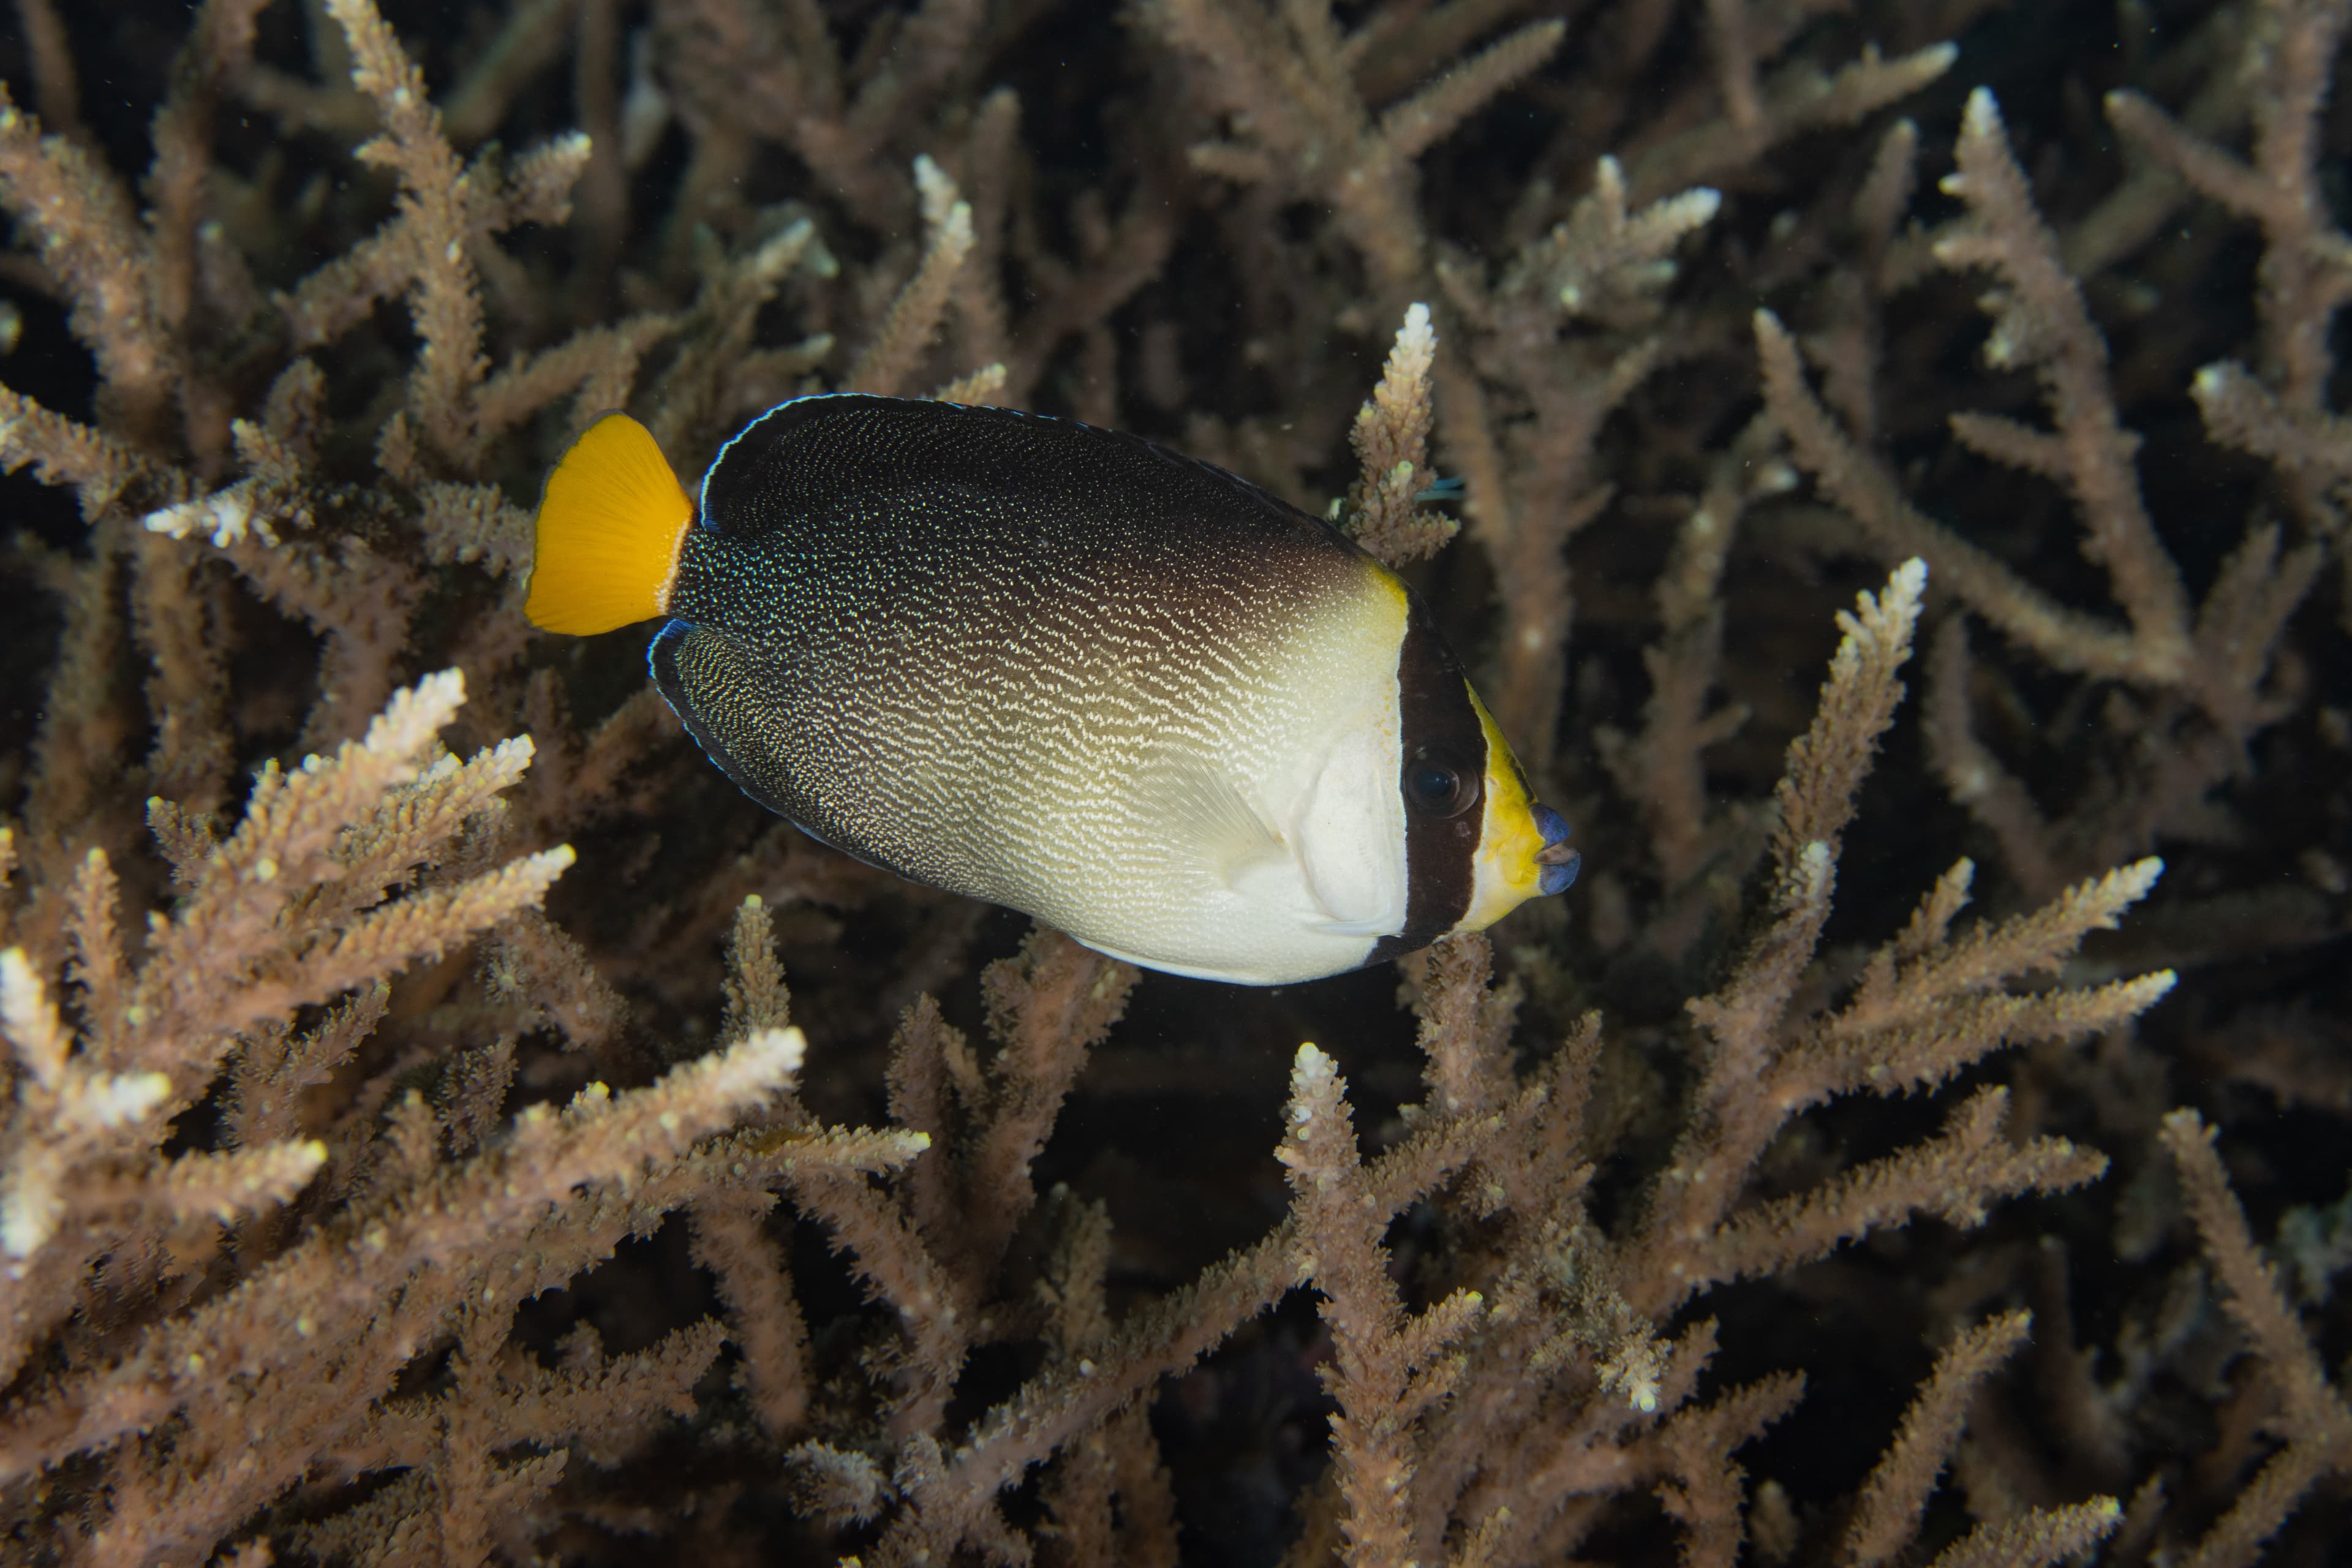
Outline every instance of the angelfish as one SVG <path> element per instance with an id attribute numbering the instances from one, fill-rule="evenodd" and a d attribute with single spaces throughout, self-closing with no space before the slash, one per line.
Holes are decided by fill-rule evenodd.
<path id="1" fill-rule="evenodd" d="M 726 444 L 690 498 L 646 428 L 618 413 L 591 426 L 551 472 L 540 507 L 527 615 L 540 628 L 583 636 L 667 616 L 649 649 L 652 679 L 710 759 L 750 796 L 826 844 L 910 879 L 1024 910 L 1104 952 L 1172 973 L 1261 985 L 1318 978 L 1412 951 L 1451 932 L 1482 929 L 1528 899 L 1568 887 L 1578 865 L 1560 816 L 1532 800 L 1522 771 L 1416 595 L 1335 528 L 1225 471 L 1121 432 L 1007 410 L 856 394 L 799 397 L 763 413 Z"/>

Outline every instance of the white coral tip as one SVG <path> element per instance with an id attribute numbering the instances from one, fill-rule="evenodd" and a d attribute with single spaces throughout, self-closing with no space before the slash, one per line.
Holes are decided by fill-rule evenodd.
<path id="1" fill-rule="evenodd" d="M 5 1195 L 0 1195 L 0 1247 L 10 1257 L 24 1258 L 40 1247 L 54 1235 L 64 1205 L 53 1184 L 44 1175 L 21 1167 L 15 1174 Z"/>

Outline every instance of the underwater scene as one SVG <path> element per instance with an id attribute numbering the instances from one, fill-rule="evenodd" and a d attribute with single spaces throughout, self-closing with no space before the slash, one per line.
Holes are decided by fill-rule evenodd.
<path id="1" fill-rule="evenodd" d="M 2352 408 L 2350 0 L 11 0 L 0 23 L 0 1564 L 623 1564 L 2209 1568 L 2352 1563 Z"/>

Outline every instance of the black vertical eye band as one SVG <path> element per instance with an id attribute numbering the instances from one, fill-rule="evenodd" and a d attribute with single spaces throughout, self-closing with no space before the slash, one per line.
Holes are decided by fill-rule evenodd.
<path id="1" fill-rule="evenodd" d="M 1484 813 L 1479 810 L 1487 763 L 1486 739 L 1460 666 L 1417 598 L 1412 600 L 1398 667 L 1402 743 L 1399 786 L 1405 806 L 1408 892 L 1405 929 L 1379 942 L 1365 962 L 1372 963 L 1420 949 L 1457 926 L 1471 907 Z"/>

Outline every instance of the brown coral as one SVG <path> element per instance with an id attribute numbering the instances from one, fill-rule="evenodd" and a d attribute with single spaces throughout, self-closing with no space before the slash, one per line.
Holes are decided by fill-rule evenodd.
<path id="1" fill-rule="evenodd" d="M 0 50 L 1 263 L 0 458 L 19 511 L 5 668 L 38 702 L 0 718 L 0 1502 L 14 1551 L 35 1562 L 793 1561 L 1944 1563 L 2295 1560 L 2339 1523 L 2347 1415 L 2318 1354 L 2343 1330 L 2346 899 L 2352 896 L 2347 437 L 2328 342 L 2352 257 L 2328 201 L 2342 0 L 2247 0 L 2048 19 L 1982 2 L 1139 0 L 1116 16 L 1069 3 L 535 0 L 425 14 L 361 0 L 126 5 L 120 36 L 37 0 Z M 635 410 L 688 473 L 750 413 L 802 390 L 853 386 L 1060 411 L 1167 437 L 1334 520 L 1415 578 L 1477 659 L 1498 721 L 1582 831 L 1587 884 L 1498 928 L 1379 973 L 1266 995 L 1166 980 L 845 861 L 734 797 L 645 688 L 630 637 L 555 647 L 520 619 L 530 500 L 552 455 L 605 407 Z M 143 183 L 111 167 L 145 133 Z"/>

